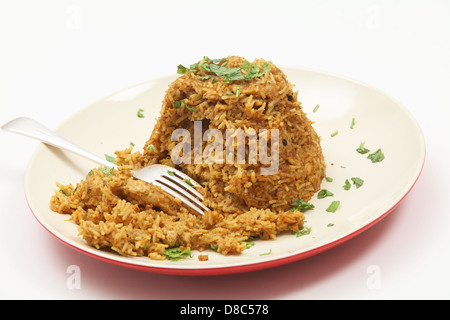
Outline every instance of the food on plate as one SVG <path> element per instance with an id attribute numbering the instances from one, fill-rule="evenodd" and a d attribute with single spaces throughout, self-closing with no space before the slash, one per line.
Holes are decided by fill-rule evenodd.
<path id="1" fill-rule="evenodd" d="M 83 180 L 75 185 L 57 184 L 59 188 L 51 198 L 50 207 L 55 212 L 71 215 L 71 220 L 78 225 L 79 234 L 91 245 L 99 249 L 111 249 L 123 255 L 148 257 L 161 260 L 176 256 L 190 255 L 190 250 L 214 250 L 224 255 L 241 253 L 247 246 L 247 241 L 257 238 L 264 240 L 276 239 L 277 234 L 286 231 L 297 232 L 303 228 L 304 216 L 301 207 L 292 203 L 307 203 L 320 188 L 326 169 L 319 138 L 298 100 L 298 94 L 283 72 L 271 62 L 260 59 L 250 62 L 241 57 L 232 56 L 222 59 L 210 59 L 206 57 L 188 67 L 178 65 L 179 77 L 169 85 L 163 100 L 159 118 L 141 152 L 133 152 L 133 146 L 116 152 L 113 160 L 119 169 L 100 167 L 92 169 Z M 158 163 L 179 169 L 203 186 L 199 190 L 204 196 L 204 204 L 211 209 L 202 216 L 192 212 L 177 199 L 166 193 L 157 186 L 132 178 L 131 170 Z"/>

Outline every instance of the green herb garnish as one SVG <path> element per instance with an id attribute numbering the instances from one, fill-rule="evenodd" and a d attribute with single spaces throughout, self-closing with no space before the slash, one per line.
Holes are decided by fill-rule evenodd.
<path id="1" fill-rule="evenodd" d="M 115 158 L 112 156 L 105 154 L 105 157 L 107 161 L 112 163 L 115 164 L 116 162 Z"/>
<path id="2" fill-rule="evenodd" d="M 325 178 L 327 182 L 333 182 L 333 178 L 329 177 L 327 177 Z"/>
<path id="3" fill-rule="evenodd" d="M 183 98 L 182 100 L 176 101 L 175 100 L 173 104 L 175 108 L 180 108 L 184 106 L 184 107 L 190 111 L 195 111 L 196 109 L 197 108 L 189 107 L 184 100 Z"/>
<path id="4" fill-rule="evenodd" d="M 175 173 L 172 171 L 168 170 L 167 173 L 171 176 L 175 176 Z"/>
<path id="5" fill-rule="evenodd" d="M 105 166 L 98 169 L 109 177 L 111 176 L 114 170 L 114 168 L 112 167 L 107 167 Z"/>
<path id="6" fill-rule="evenodd" d="M 340 201 L 333 201 L 330 205 L 326 210 L 328 212 L 335 212 L 338 208 L 340 205 Z"/>
<path id="7" fill-rule="evenodd" d="M 377 162 L 381 162 L 385 157 L 381 150 L 382 149 L 378 149 L 377 151 L 371 154 L 369 154 L 367 158 L 371 160 L 373 164 L 374 163 Z"/>
<path id="8" fill-rule="evenodd" d="M 236 90 L 236 97 L 239 97 L 241 90 L 241 89 L 239 86 Z"/>
<path id="9" fill-rule="evenodd" d="M 184 182 L 193 187 L 194 186 L 191 181 L 190 179 L 184 179 Z"/>
<path id="10" fill-rule="evenodd" d="M 336 131 L 333 132 L 329 135 L 332 137 L 336 136 L 338 133 L 337 129 Z"/>
<path id="11" fill-rule="evenodd" d="M 186 249 L 182 250 L 178 247 L 176 248 L 171 248 L 167 249 L 162 253 L 170 260 L 178 260 L 180 259 L 189 257 L 192 258 L 190 249 L 188 248 L 184 248 Z"/>
<path id="12" fill-rule="evenodd" d="M 254 242 L 250 241 L 245 241 L 245 245 L 246 245 L 245 249 L 248 249 L 254 246 L 255 244 Z"/>
<path id="13" fill-rule="evenodd" d="M 324 198 L 328 196 L 334 196 L 334 194 L 328 190 L 324 189 L 323 189 L 318 192 L 317 198 L 320 199 Z"/>
<path id="14" fill-rule="evenodd" d="M 300 237 L 305 235 L 309 235 L 311 232 L 311 227 L 304 227 L 302 228 L 298 231 L 294 231 L 293 234 L 296 234 L 296 237 Z"/>
<path id="15" fill-rule="evenodd" d="M 297 200 L 291 204 L 292 209 L 291 207 L 290 211 L 292 212 L 296 210 L 303 212 L 306 210 L 313 209 L 315 208 L 315 206 L 306 202 L 302 199 L 299 199 Z"/>
<path id="16" fill-rule="evenodd" d="M 269 250 L 271 251 L 264 253 L 260 254 L 260 256 L 264 256 L 269 255 L 272 253 L 272 249 Z"/>
<path id="17" fill-rule="evenodd" d="M 147 150 L 150 150 L 155 151 L 156 150 L 154 146 L 151 144 L 147 147 Z"/>
<path id="18" fill-rule="evenodd" d="M 369 152 L 370 150 L 364 147 L 365 142 L 361 142 L 359 147 L 356 150 L 357 152 L 361 154 L 365 154 Z"/>
<path id="19" fill-rule="evenodd" d="M 344 187 L 343 185 L 344 190 L 350 190 L 351 186 L 351 185 L 348 179 L 345 181 Z"/>
<path id="20" fill-rule="evenodd" d="M 360 188 L 363 185 L 364 181 L 365 180 L 363 180 L 358 177 L 352 177 L 351 179 L 356 186 L 356 188 Z"/>
<path id="21" fill-rule="evenodd" d="M 356 123 L 355 118 L 352 118 L 352 123 L 351 121 L 350 129 L 354 129 L 355 123 Z"/>
<path id="22" fill-rule="evenodd" d="M 226 67 L 226 58 L 218 59 L 211 59 L 205 56 L 204 58 L 197 63 L 191 65 L 189 69 L 180 64 L 177 67 L 177 74 L 185 74 L 188 72 L 195 72 L 199 71 L 208 72 L 220 77 L 224 77 L 224 80 L 227 84 L 231 81 L 245 80 L 249 81 L 266 74 L 270 72 L 270 68 L 268 63 L 266 61 L 262 66 L 262 72 L 256 64 L 251 64 L 246 60 L 241 67 L 231 68 Z M 198 76 L 199 79 L 206 80 L 211 78 L 211 74 L 206 76 Z M 244 76 L 240 70 L 244 70 L 247 72 Z M 217 78 L 213 78 L 213 83 L 217 82 Z"/>
<path id="23" fill-rule="evenodd" d="M 137 113 L 137 117 L 141 118 L 145 118 L 144 117 L 143 113 L 144 109 L 138 109 Z"/>
<path id="24" fill-rule="evenodd" d="M 318 103 L 313 110 L 313 112 L 315 112 L 319 109 L 320 105 Z"/>

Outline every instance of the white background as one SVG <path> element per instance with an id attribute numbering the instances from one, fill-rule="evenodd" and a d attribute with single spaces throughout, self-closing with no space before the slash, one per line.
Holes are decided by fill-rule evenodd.
<path id="1" fill-rule="evenodd" d="M 395 211 L 361 235 L 333 249 L 307 259 L 275 268 L 242 274 L 205 277 L 168 276 L 127 269 L 105 263 L 81 254 L 58 241 L 37 222 L 28 208 L 24 193 L 24 176 L 29 159 L 38 145 L 35 140 L 0 131 L 0 298 L 5 299 L 444 299 L 450 298 L 450 184 L 448 131 L 450 115 L 450 0 L 428 0 L 380 1 L 376 0 L 304 1 L 271 0 L 183 1 L 81 1 L 77 0 L 35 1 L 0 0 L 0 125 L 18 116 L 32 117 L 53 128 L 85 106 L 117 90 L 164 75 L 175 73 L 178 63 L 187 65 L 205 56 L 214 58 L 234 55 L 271 60 L 276 64 L 311 68 L 351 77 L 379 88 L 403 103 L 418 121 L 423 130 L 427 146 L 427 158 L 421 177 L 413 189 Z M 72 289 L 66 285 L 71 265 L 79 266 L 81 273 L 81 289 Z M 373 270 L 377 271 L 379 282 L 375 287 L 369 285 Z"/>

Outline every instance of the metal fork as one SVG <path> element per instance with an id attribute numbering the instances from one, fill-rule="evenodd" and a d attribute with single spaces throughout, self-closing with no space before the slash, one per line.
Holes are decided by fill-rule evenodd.
<path id="1" fill-rule="evenodd" d="M 155 164 L 136 170 L 132 170 L 133 177 L 161 187 L 164 191 L 173 196 L 180 199 L 183 203 L 196 212 L 202 215 L 209 210 L 203 203 L 203 196 L 195 189 L 200 185 L 184 173 L 171 167 L 159 164 Z M 117 169 L 118 166 L 102 158 L 95 155 L 67 140 L 55 132 L 36 121 L 25 117 L 19 117 L 3 125 L 1 128 L 6 131 L 17 133 L 40 140 L 42 142 L 72 152 L 109 168 Z"/>

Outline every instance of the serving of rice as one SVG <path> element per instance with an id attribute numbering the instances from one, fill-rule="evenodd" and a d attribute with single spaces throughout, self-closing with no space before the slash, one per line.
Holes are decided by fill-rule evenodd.
<path id="1" fill-rule="evenodd" d="M 163 100 L 160 115 L 142 152 L 133 152 L 132 147 L 116 152 L 117 170 L 107 170 L 103 167 L 93 168 L 83 180 L 75 185 L 56 185 L 60 188 L 50 199 L 50 207 L 55 212 L 71 215 L 71 220 L 78 225 L 79 234 L 89 244 L 99 249 L 110 249 L 122 255 L 143 256 L 159 260 L 166 259 L 165 251 L 170 248 L 177 248 L 203 251 L 210 249 L 225 255 L 241 253 L 246 247 L 246 241 L 257 238 L 263 240 L 276 239 L 277 234 L 287 231 L 298 231 L 303 227 L 304 215 L 300 210 L 293 210 L 291 204 L 300 199 L 307 203 L 318 190 L 325 175 L 325 163 L 319 139 L 297 98 L 297 93 L 282 71 L 271 62 L 258 59 L 250 63 L 244 58 L 234 56 L 224 59 L 213 60 L 205 58 L 187 68 L 179 68 L 181 75 L 169 85 Z M 272 174 L 261 174 L 267 164 L 249 161 L 249 148 L 245 148 L 247 161 L 241 163 L 236 161 L 210 162 L 206 161 L 174 163 L 173 152 L 179 142 L 171 139 L 175 130 L 184 129 L 194 138 L 195 123 L 201 123 L 202 134 L 209 129 L 217 129 L 226 136 L 225 130 L 257 131 L 278 129 L 279 137 L 275 142 L 268 133 L 265 140 L 272 143 L 266 151 L 273 154 L 276 150 L 277 170 Z M 132 178 L 131 170 L 159 163 L 181 170 L 203 186 L 204 202 L 211 210 L 202 215 L 196 214 L 183 205 L 180 200 L 169 195 L 157 186 Z M 208 146 L 208 141 L 202 141 L 202 151 Z M 222 158 L 227 159 L 228 153 L 224 148 Z M 195 152 L 190 155 L 194 161 Z"/>

